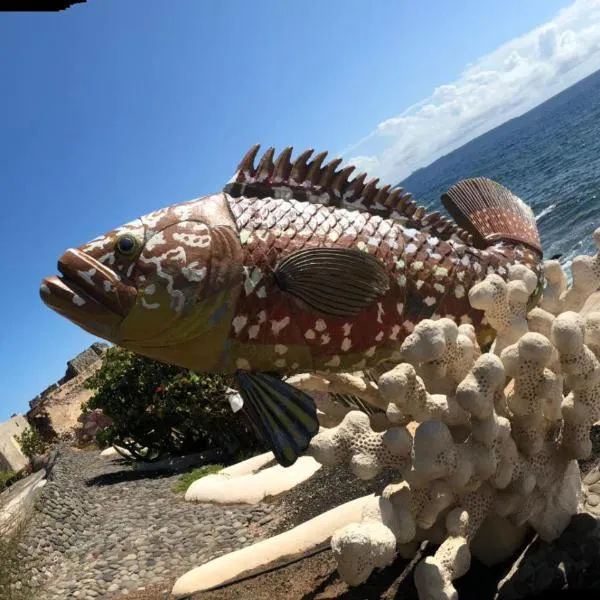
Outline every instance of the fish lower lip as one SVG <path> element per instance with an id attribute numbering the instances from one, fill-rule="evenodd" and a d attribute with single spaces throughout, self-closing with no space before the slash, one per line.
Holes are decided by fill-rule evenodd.
<path id="1" fill-rule="evenodd" d="M 71 249 L 64 253 L 58 261 L 58 269 L 61 274 L 62 281 L 83 297 L 88 297 L 97 303 L 103 305 L 112 312 L 125 318 L 135 301 L 136 289 L 122 281 L 119 276 L 104 265 L 79 250 Z"/>
<path id="2" fill-rule="evenodd" d="M 75 285 L 61 277 L 53 276 L 44 279 L 41 284 L 40 295 L 44 303 L 56 312 L 72 321 L 90 333 L 108 339 L 113 339 L 115 330 L 122 321 L 123 317 L 115 313 Z"/>

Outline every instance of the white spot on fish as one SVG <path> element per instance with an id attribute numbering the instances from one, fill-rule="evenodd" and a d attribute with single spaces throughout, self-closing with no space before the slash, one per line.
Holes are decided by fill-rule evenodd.
<path id="1" fill-rule="evenodd" d="M 256 295 L 260 298 L 264 298 L 268 295 L 267 294 L 265 286 L 262 286 L 257 290 Z"/>
<path id="2" fill-rule="evenodd" d="M 331 340 L 330 336 L 327 334 L 323 334 L 321 337 L 321 345 L 327 345 Z"/>
<path id="3" fill-rule="evenodd" d="M 89 283 L 91 285 L 95 285 L 95 282 L 93 281 L 93 277 L 96 273 L 97 272 L 95 268 L 92 268 L 87 271 L 77 271 L 78 275 L 83 279 Z"/>
<path id="4" fill-rule="evenodd" d="M 247 359 L 243 358 L 238 358 L 236 361 L 236 366 L 238 369 L 245 370 L 250 370 L 251 366 Z"/>
<path id="5" fill-rule="evenodd" d="M 238 315 L 233 319 L 232 324 L 234 328 L 235 334 L 238 335 L 243 328 L 244 328 L 248 321 L 248 320 L 247 316 L 243 315 Z"/>
<path id="6" fill-rule="evenodd" d="M 109 292 L 110 292 L 113 290 L 113 286 L 112 282 L 108 280 L 104 280 L 103 283 L 104 291 Z M 151 287 L 155 287 L 153 286 L 148 286 Z M 147 292 L 147 287 L 146 290 Z M 155 292 L 150 292 L 153 293 Z"/>
<path id="7" fill-rule="evenodd" d="M 404 328 L 409 332 L 412 332 L 414 328 L 414 323 L 408 320 L 405 320 L 403 324 Z"/>
<path id="8" fill-rule="evenodd" d="M 326 366 L 333 367 L 338 367 L 341 363 L 340 358 L 338 355 L 334 355 L 329 361 L 324 363 Z"/>
<path id="9" fill-rule="evenodd" d="M 248 336 L 250 339 L 254 339 L 257 337 L 260 330 L 260 325 L 253 325 L 248 328 Z"/>
<path id="10" fill-rule="evenodd" d="M 246 230 L 242 230 L 240 233 L 240 240 L 243 245 L 250 243 L 252 240 L 252 235 L 250 231 Z"/>
<path id="11" fill-rule="evenodd" d="M 402 303 L 397 303 L 396 308 L 399 315 L 402 316 L 403 314 L 404 304 Z"/>
<path id="12" fill-rule="evenodd" d="M 417 247 L 414 243 L 410 242 L 412 243 L 407 244 L 405 248 L 405 253 L 409 254 L 413 254 L 417 252 L 418 248 Z"/>
<path id="13" fill-rule="evenodd" d="M 365 355 L 368 357 L 370 357 L 374 356 L 376 350 L 376 346 L 371 346 L 365 351 Z"/>
<path id="14" fill-rule="evenodd" d="M 277 336 L 284 328 L 288 326 L 290 322 L 290 318 L 287 316 L 282 319 L 278 321 L 276 320 L 272 320 L 271 323 L 272 332 L 274 336 Z"/>
<path id="15" fill-rule="evenodd" d="M 344 323 L 342 327 L 344 337 L 345 336 L 349 336 L 352 329 L 353 325 L 352 323 Z"/>
<path id="16" fill-rule="evenodd" d="M 315 339 L 316 335 L 314 331 L 315 330 L 310 329 L 306 331 L 304 335 L 306 339 L 312 340 Z"/>
<path id="17" fill-rule="evenodd" d="M 436 302 L 436 301 L 435 297 L 429 296 L 428 296 L 424 298 L 424 302 L 427 306 L 431 306 L 435 304 Z"/>
<path id="18" fill-rule="evenodd" d="M 195 261 L 182 268 L 182 272 L 184 276 L 188 281 L 193 282 L 199 282 L 203 281 L 205 277 L 207 272 L 207 268 L 203 267 L 197 268 L 199 264 L 198 261 Z"/>
<path id="19" fill-rule="evenodd" d="M 461 298 L 464 297 L 465 293 L 465 288 L 461 285 L 457 285 L 455 288 L 455 295 L 457 298 Z"/>
<path id="20" fill-rule="evenodd" d="M 257 316 L 258 318 L 258 323 L 261 324 L 266 322 L 266 318 L 267 314 L 265 310 L 263 310 L 259 312 Z"/>
<path id="21" fill-rule="evenodd" d="M 116 257 L 115 259 L 115 254 L 114 252 L 110 252 L 106 254 L 99 258 L 99 262 L 103 264 L 107 264 L 111 266 L 115 263 Z"/>
<path id="22" fill-rule="evenodd" d="M 443 294 L 445 291 L 445 287 L 442 285 L 438 283 L 435 283 L 433 286 L 436 291 Z"/>
<path id="23" fill-rule="evenodd" d="M 279 368 L 282 368 L 286 366 L 286 359 L 282 358 L 279 358 L 274 361 L 275 366 Z"/>
<path id="24" fill-rule="evenodd" d="M 315 329 L 317 332 L 321 332 L 326 330 L 327 327 L 325 321 L 321 319 L 318 319 L 315 323 Z"/>
<path id="25" fill-rule="evenodd" d="M 460 317 L 460 320 L 461 324 L 470 324 L 472 323 L 472 319 L 468 316 L 470 315 L 465 314 Z"/>
<path id="26" fill-rule="evenodd" d="M 421 288 L 424 283 L 424 281 L 422 280 L 417 280 L 415 283 L 416 288 L 419 289 Z"/>
<path id="27" fill-rule="evenodd" d="M 378 313 L 377 320 L 379 323 L 383 323 L 383 319 L 382 318 L 385 314 L 382 303 L 378 301 L 377 305 L 378 309 Z"/>
<path id="28" fill-rule="evenodd" d="M 156 288 L 155 284 L 150 284 L 144 288 L 144 294 L 148 295 L 152 295 L 156 292 Z M 110 284 L 110 282 L 105 282 L 105 288 L 107 283 Z"/>
<path id="29" fill-rule="evenodd" d="M 300 363 L 295 362 L 293 364 L 292 362 L 291 368 L 294 369 L 298 369 L 300 365 L 298 364 Z"/>
<path id="30" fill-rule="evenodd" d="M 74 294 L 72 298 L 72 302 L 76 305 L 78 306 L 82 306 L 86 304 L 86 301 L 80 296 L 76 294 Z"/>
<path id="31" fill-rule="evenodd" d="M 250 295 L 254 290 L 259 282 L 262 278 L 263 274 L 261 270 L 257 268 L 252 269 L 248 267 L 244 267 L 244 272 L 245 276 L 244 287 L 246 295 Z"/>
<path id="32" fill-rule="evenodd" d="M 160 308 L 160 303 L 149 303 L 142 295 L 141 299 L 141 303 L 144 308 L 149 309 L 156 309 Z"/>
<path id="33" fill-rule="evenodd" d="M 380 331 L 375 338 L 376 341 L 379 342 L 382 340 L 384 336 L 384 332 L 382 331 Z"/>
<path id="34" fill-rule="evenodd" d="M 282 355 L 287 353 L 288 351 L 288 347 L 285 345 L 280 344 L 276 344 L 275 346 L 275 350 L 276 354 L 278 354 Z"/>
<path id="35" fill-rule="evenodd" d="M 344 338 L 341 344 L 341 350 L 345 352 L 347 352 L 352 346 L 352 342 L 350 338 L 346 337 L 347 338 Z"/>
<path id="36" fill-rule="evenodd" d="M 154 250 L 158 246 L 163 245 L 167 243 L 163 232 L 161 231 L 150 238 L 146 244 L 146 250 L 150 251 Z"/>
<path id="37" fill-rule="evenodd" d="M 397 339 L 398 333 L 400 332 L 401 328 L 399 325 L 394 325 L 389 336 L 389 340 L 396 341 Z"/>

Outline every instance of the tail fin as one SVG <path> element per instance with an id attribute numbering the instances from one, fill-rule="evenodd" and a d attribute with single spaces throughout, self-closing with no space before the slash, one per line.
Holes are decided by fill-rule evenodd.
<path id="1" fill-rule="evenodd" d="M 460 226 L 473 234 L 474 245 L 484 249 L 500 239 L 526 245 L 542 255 L 540 238 L 534 214 L 530 207 L 506 188 L 498 183 L 486 178 L 479 177 L 460 181 L 442 195 L 442 204 Z"/>

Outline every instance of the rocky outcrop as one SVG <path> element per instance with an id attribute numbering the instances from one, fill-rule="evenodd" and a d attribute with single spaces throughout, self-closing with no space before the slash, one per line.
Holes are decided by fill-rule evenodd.
<path id="1" fill-rule="evenodd" d="M 30 402 L 30 410 L 26 413 L 26 417 L 30 424 L 36 427 L 46 441 L 50 442 L 64 435 L 70 435 L 74 428 L 80 426 L 78 420 L 81 414 L 81 406 L 92 396 L 92 391 L 86 389 L 84 385 L 86 380 L 97 371 L 101 364 L 101 359 L 108 346 L 103 343 L 94 343 L 87 349 L 68 362 L 64 377 L 47 388 L 39 395 Z"/>

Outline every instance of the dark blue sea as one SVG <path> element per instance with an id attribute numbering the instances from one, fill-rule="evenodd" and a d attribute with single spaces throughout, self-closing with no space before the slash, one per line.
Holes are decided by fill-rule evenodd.
<path id="1" fill-rule="evenodd" d="M 510 121 L 479 137 L 428 166 L 413 173 L 400 184 L 414 195 L 418 203 L 439 210 L 441 194 L 458 180 L 469 177 L 485 176 L 500 182 L 525 201 L 533 208 L 541 235 L 545 258 L 561 253 L 563 265 L 568 268 L 573 257 L 579 254 L 593 254 L 596 250 L 591 236 L 595 228 L 600 227 L 600 70 L 592 75 L 523 115 Z"/>

